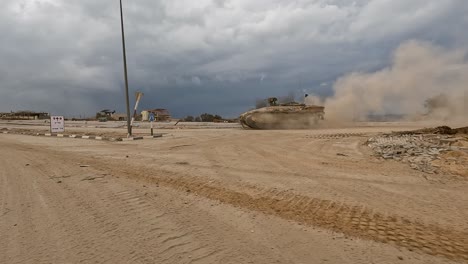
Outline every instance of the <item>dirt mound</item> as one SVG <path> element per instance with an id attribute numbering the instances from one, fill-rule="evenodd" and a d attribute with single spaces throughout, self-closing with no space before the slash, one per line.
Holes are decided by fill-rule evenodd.
<path id="1" fill-rule="evenodd" d="M 468 177 L 468 127 L 464 127 L 453 129 L 447 126 L 439 126 L 441 127 L 429 128 L 411 131 L 396 132 L 368 139 L 368 146 L 374 150 L 377 155 L 384 159 L 391 159 L 408 163 L 413 168 L 431 174 L 447 173 L 453 175 Z"/>
<path id="2" fill-rule="evenodd" d="M 440 127 L 430 128 L 426 128 L 417 130 L 409 131 L 405 131 L 395 132 L 394 134 L 402 135 L 403 134 L 409 134 L 407 135 L 416 134 L 438 134 L 447 135 L 464 134 L 468 134 L 468 126 L 466 127 L 457 128 L 453 129 L 447 126 L 438 126 Z"/>
<path id="3" fill-rule="evenodd" d="M 449 128 L 451 127 L 445 126 L 439 126 L 441 127 L 437 127 L 433 129 L 433 133 L 436 134 L 447 134 L 449 135 L 458 133 L 456 131 L 456 130 Z"/>
<path id="4" fill-rule="evenodd" d="M 467 127 L 463 127 L 455 129 L 457 134 L 468 134 L 468 125 Z"/>

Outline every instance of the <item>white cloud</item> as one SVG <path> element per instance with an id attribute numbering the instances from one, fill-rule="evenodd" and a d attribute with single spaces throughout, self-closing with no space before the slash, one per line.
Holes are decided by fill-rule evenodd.
<path id="1" fill-rule="evenodd" d="M 447 15 L 457 8 L 459 4 L 464 4 L 458 0 L 443 0 L 435 1 L 419 0 L 403 1 L 381 0 L 374 0 L 363 8 L 352 22 L 350 26 L 350 33 L 356 38 L 367 38 L 372 39 L 388 38 L 399 34 L 403 34 L 429 26 L 435 22 L 439 18 Z"/>
<path id="2" fill-rule="evenodd" d="M 199 77 L 197 76 L 193 76 L 191 79 L 193 84 L 198 85 L 196 86 L 200 86 L 202 83 Z"/>

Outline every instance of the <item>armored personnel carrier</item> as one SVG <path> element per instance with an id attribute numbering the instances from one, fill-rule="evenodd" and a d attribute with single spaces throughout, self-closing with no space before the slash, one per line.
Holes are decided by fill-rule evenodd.
<path id="1" fill-rule="evenodd" d="M 281 104 L 277 104 L 277 98 L 273 97 L 268 99 L 269 106 L 256 109 L 243 113 L 240 117 L 240 122 L 243 127 L 247 129 L 298 129 L 309 128 L 317 125 L 319 121 L 324 119 L 324 106 L 309 105 L 293 102 Z"/>

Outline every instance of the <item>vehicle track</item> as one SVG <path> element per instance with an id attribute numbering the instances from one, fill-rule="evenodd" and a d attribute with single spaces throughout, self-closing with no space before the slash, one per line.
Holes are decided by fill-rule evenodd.
<path id="1" fill-rule="evenodd" d="M 226 188 L 221 183 L 205 181 L 198 179 L 180 177 L 175 175 L 168 177 L 162 177 L 151 174 L 139 174 L 138 177 L 153 182 L 171 187 L 181 191 L 194 193 L 224 203 L 247 209 L 278 216 L 282 218 L 313 226 L 324 228 L 350 236 L 396 245 L 410 250 L 451 259 L 468 261 L 468 231 L 448 229 L 434 224 L 429 224 L 395 215 L 385 215 L 366 208 L 362 206 L 357 206 L 296 194 L 290 191 L 270 190 L 260 190 L 252 186 L 244 185 L 240 188 L 245 192 Z"/>
<path id="2" fill-rule="evenodd" d="M 365 136 L 365 134 L 361 133 L 334 133 L 332 134 L 316 134 L 306 135 L 305 138 L 320 139 L 335 139 L 353 137 L 358 137 Z"/>
<path id="3" fill-rule="evenodd" d="M 427 223 L 397 215 L 383 214 L 364 207 L 298 194 L 292 191 L 265 189 L 245 184 L 235 184 L 227 186 L 221 181 L 215 181 L 202 177 L 194 177 L 158 170 L 151 166 L 143 167 L 117 160 L 90 158 L 79 156 L 80 161 L 90 165 L 100 171 L 117 175 L 125 175 L 129 178 L 172 188 L 183 193 L 190 193 L 245 209 L 256 211 L 301 223 L 341 233 L 349 236 L 391 244 L 414 251 L 458 261 L 468 261 L 468 233 L 463 230 L 458 230 Z M 71 252 L 79 249 L 83 257 L 95 247 L 99 248 L 99 241 L 112 240 L 130 244 L 136 241 L 143 243 L 147 234 L 157 238 L 158 244 L 163 244 L 158 261 L 164 259 L 170 262 L 185 254 L 185 247 L 190 248 L 192 244 L 184 244 L 185 237 L 191 237 L 188 241 L 204 239 L 209 235 L 197 227 L 188 228 L 191 233 L 186 234 L 187 229 L 179 229 L 177 224 L 172 224 L 174 218 L 170 216 L 171 210 L 157 210 L 148 198 L 139 196 L 123 188 L 105 189 L 100 193 L 90 193 L 85 191 L 91 186 L 105 184 L 106 178 L 98 178 L 93 181 L 84 181 L 80 190 L 75 190 L 65 182 L 60 185 L 66 192 L 47 202 L 54 208 L 60 208 L 69 214 L 62 223 L 64 229 L 72 229 L 71 237 L 83 236 L 82 243 L 69 241 Z M 155 219 L 155 224 L 136 232 L 127 226 L 121 226 L 122 220 L 128 220 L 129 226 L 144 224 L 141 219 L 151 219 L 153 214 L 171 226 L 160 226 L 160 222 Z M 201 258 L 201 264 L 211 258 L 219 261 L 225 258 L 226 254 L 220 255 L 209 247 L 191 258 Z M 151 262 L 152 258 L 142 259 L 141 255 L 147 255 L 149 248 L 145 246 L 133 253 L 129 251 L 121 252 L 125 256 L 133 256 L 125 261 Z M 89 261 L 111 262 L 108 255 L 103 253 L 113 249 L 103 247 L 102 250 L 88 256 Z M 52 152 L 48 153 L 64 163 L 71 162 L 78 157 L 75 153 L 68 156 L 66 152 Z M 65 208 L 59 203 L 60 199 L 75 201 L 72 208 Z M 47 174 L 50 169 L 46 163 L 42 169 L 44 178 L 56 179 Z M 216 249 L 222 252 L 230 250 L 222 245 L 217 245 Z M 83 230 L 82 222 L 90 222 L 89 229 Z M 196 245 L 193 251 L 197 252 L 199 246 L 203 247 L 204 243 Z M 96 242 L 89 237 L 98 233 Z M 77 213 L 81 216 L 78 222 L 74 217 Z M 56 191 L 50 190 L 52 198 Z"/>
<path id="4" fill-rule="evenodd" d="M 67 236 L 75 238 L 73 242 L 73 248 L 81 248 L 77 255 L 83 257 L 84 262 L 93 262 L 104 263 L 108 260 L 113 264 L 117 258 L 127 263 L 216 263 L 224 256 L 231 256 L 233 262 L 236 258 L 229 248 L 221 243 L 214 244 L 210 241 L 212 237 L 203 226 L 180 224 L 178 222 L 176 209 L 168 207 L 163 210 L 155 208 L 161 201 L 157 198 L 151 198 L 123 188 L 114 189 L 98 188 L 102 191 L 98 195 L 85 191 L 86 185 L 79 193 L 65 182 L 61 184 L 72 196 L 66 200 L 72 200 L 77 203 L 69 209 L 63 208 L 65 214 L 63 218 L 63 229 L 71 230 Z M 111 257 L 107 254 L 116 250 L 101 241 L 113 241 L 126 246 L 118 251 L 115 256 Z M 99 179 L 87 183 L 87 185 L 106 185 L 106 179 Z M 92 252 L 93 248 L 100 248 Z M 85 230 L 84 223 L 88 226 Z M 193 218 L 199 218 L 195 214 Z M 81 216 L 76 218 L 77 213 Z M 83 244 L 88 246 L 83 248 Z"/>
<path id="5" fill-rule="evenodd" d="M 108 176 L 89 168 L 81 168 L 60 154 L 50 152 L 37 158 L 28 148 L 14 146 L 1 156 L 0 165 L 8 170 L 0 172 L 0 190 L 3 190 L 0 197 L 0 212 L 11 218 L 0 222 L 0 231 L 4 243 L 0 243 L 0 263 L 66 263 L 71 261 L 75 263 L 241 263 L 254 259 L 257 263 L 272 263 L 279 260 L 285 263 L 289 262 L 277 254 L 268 256 L 260 246 L 249 248 L 243 244 L 242 236 L 231 232 L 224 225 L 209 218 L 205 213 L 190 209 L 182 203 L 171 201 L 175 197 L 166 192 L 156 195 L 146 195 L 135 189 L 140 184 L 128 181 L 109 181 Z M 16 166 L 6 166 L 11 163 L 10 154 L 17 161 Z M 10 216 L 7 209 L 11 207 L 15 209 Z M 15 230 L 11 230 L 15 222 Z"/>

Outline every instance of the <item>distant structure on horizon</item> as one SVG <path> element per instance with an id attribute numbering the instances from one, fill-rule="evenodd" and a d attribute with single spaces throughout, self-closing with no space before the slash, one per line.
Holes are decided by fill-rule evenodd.
<path id="1" fill-rule="evenodd" d="M 122 113 L 116 113 L 116 111 L 114 109 L 113 111 L 109 109 L 104 109 L 96 113 L 96 118 L 97 120 L 102 122 L 109 121 L 126 121 L 127 117 L 127 115 Z"/>
<path id="2" fill-rule="evenodd" d="M 37 112 L 26 110 L 25 111 L 11 112 L 4 113 L 0 113 L 0 119 L 5 120 L 39 120 L 50 119 L 50 114 L 45 112 Z"/>
<path id="3" fill-rule="evenodd" d="M 155 117 L 155 121 L 158 122 L 166 122 L 171 120 L 171 116 L 168 110 L 166 109 L 152 109 L 150 110 L 143 110 L 141 113 L 141 121 L 149 121 L 150 114 L 153 113 Z"/>
<path id="4" fill-rule="evenodd" d="M 168 110 L 159 108 L 157 109 L 143 110 L 140 115 L 135 116 L 135 120 L 142 121 L 149 121 L 150 114 L 153 113 L 155 118 L 155 122 L 166 122 L 171 121 L 171 116 Z M 126 121 L 127 115 L 123 113 L 116 113 L 115 110 L 104 109 L 96 113 L 96 120 L 103 122 L 110 121 Z"/>

